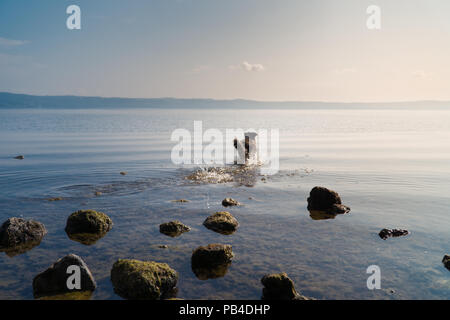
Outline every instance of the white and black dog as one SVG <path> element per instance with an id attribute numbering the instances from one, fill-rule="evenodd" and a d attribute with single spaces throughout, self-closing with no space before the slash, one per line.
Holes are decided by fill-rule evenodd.
<path id="1" fill-rule="evenodd" d="M 237 160 L 239 159 L 235 159 L 235 164 L 239 163 L 240 164 L 247 164 L 248 160 L 256 155 L 256 146 L 257 148 L 256 139 L 257 133 L 253 132 L 245 132 L 244 135 L 245 139 L 239 142 L 237 138 L 236 137 L 233 141 L 234 146 L 238 152 L 238 156 L 240 161 Z"/>

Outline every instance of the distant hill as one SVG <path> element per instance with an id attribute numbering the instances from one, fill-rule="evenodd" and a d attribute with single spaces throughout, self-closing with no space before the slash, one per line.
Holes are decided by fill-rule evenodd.
<path id="1" fill-rule="evenodd" d="M 191 109 L 195 108 L 202 109 L 306 109 L 368 109 L 372 108 L 419 109 L 445 109 L 450 108 L 450 101 L 425 101 L 403 102 L 369 103 L 364 103 L 360 102 L 350 103 L 306 101 L 290 101 L 270 102 L 238 99 L 234 100 L 192 99 L 160 98 L 113 98 L 93 97 L 71 96 L 40 96 L 0 92 L 0 109 L 27 109 L 31 108 L 35 109 L 39 108 L 46 109 L 116 109 L 139 108 L 154 108 Z"/>

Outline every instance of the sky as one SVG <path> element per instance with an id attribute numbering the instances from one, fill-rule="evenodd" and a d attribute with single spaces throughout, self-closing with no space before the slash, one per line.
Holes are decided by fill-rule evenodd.
<path id="1" fill-rule="evenodd" d="M 309 0 L 101 0 L 39 0 L 0 0 L 0 91 L 45 95 L 70 95 L 149 98 L 156 97 L 232 99 L 248 99 L 268 101 L 315 101 L 360 102 L 429 100 L 450 100 L 450 1 L 446 0 Z M 81 30 L 69 30 L 66 25 L 68 5 L 78 5 L 81 10 Z M 370 30 L 365 23 L 370 16 L 366 11 L 371 4 L 381 8 L 381 30 Z"/>

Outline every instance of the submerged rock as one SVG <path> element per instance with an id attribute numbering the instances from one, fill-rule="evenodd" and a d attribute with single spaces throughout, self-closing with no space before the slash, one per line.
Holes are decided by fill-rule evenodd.
<path id="1" fill-rule="evenodd" d="M 207 218 L 203 223 L 205 227 L 216 232 L 227 235 L 234 233 L 239 225 L 238 221 L 228 212 L 222 211 L 224 212 L 217 212 Z"/>
<path id="2" fill-rule="evenodd" d="M 176 285 L 178 280 L 178 276 L 177 272 L 164 263 L 160 263 L 151 261 L 144 261 L 124 259 L 120 259 L 114 263 L 111 272 L 111 280 L 113 284 L 115 293 L 126 299 L 137 300 L 149 299 L 153 300 L 173 297 L 176 292 Z"/>
<path id="3" fill-rule="evenodd" d="M 64 200 L 63 199 L 62 197 L 56 197 L 54 198 L 48 198 L 47 201 L 52 202 Z"/>
<path id="4" fill-rule="evenodd" d="M 228 268 L 231 264 L 233 258 L 232 247 L 231 245 L 215 244 L 210 244 L 207 246 L 201 246 L 194 250 L 191 260 L 191 264 L 192 270 L 197 277 L 201 280 L 212 279 L 222 277 L 227 273 Z"/>
<path id="5" fill-rule="evenodd" d="M 379 232 L 380 239 L 381 238 L 384 240 L 391 237 L 398 237 L 408 235 L 410 232 L 408 230 L 398 229 L 385 229 L 387 228 L 383 229 Z"/>
<path id="6" fill-rule="evenodd" d="M 175 220 L 170 222 L 164 223 L 160 225 L 160 232 L 164 234 L 172 237 L 176 237 L 181 235 L 181 234 L 185 232 L 188 232 L 192 229 L 179 221 Z"/>
<path id="7" fill-rule="evenodd" d="M 299 294 L 295 289 L 293 281 L 288 277 L 286 273 L 281 273 L 277 274 L 269 274 L 264 276 L 261 280 L 261 282 L 264 286 L 262 299 L 265 300 L 310 300 L 310 298 L 305 297 Z"/>
<path id="8" fill-rule="evenodd" d="M 310 192 L 310 195 L 307 200 L 308 202 L 308 211 L 322 211 L 329 214 L 344 214 L 349 212 L 350 208 L 342 204 L 341 199 L 337 192 L 323 187 L 319 187 L 315 186 Z"/>
<path id="9" fill-rule="evenodd" d="M 111 219 L 106 214 L 92 210 L 79 210 L 79 211 L 72 213 L 67 220 L 65 231 L 70 239 L 86 245 L 92 245 L 100 239 L 105 236 L 107 232 L 111 230 L 113 223 Z"/>
<path id="10" fill-rule="evenodd" d="M 442 261 L 445 267 L 449 270 L 450 270 L 450 255 L 446 255 L 444 256 Z"/>
<path id="11" fill-rule="evenodd" d="M 84 261 L 79 256 L 72 254 L 70 254 L 57 261 L 45 271 L 37 275 L 33 280 L 33 293 L 36 298 L 45 297 L 76 292 L 90 292 L 94 291 L 96 287 L 96 283 L 90 271 Z M 75 275 L 75 271 L 67 269 L 72 266 L 76 266 L 79 267 L 80 273 L 80 284 L 79 288 L 69 289 L 68 287 L 68 283 L 72 283 L 69 278 L 73 275 Z"/>
<path id="12" fill-rule="evenodd" d="M 226 198 L 222 201 L 222 205 L 225 207 L 232 206 L 237 206 L 242 205 L 239 202 L 231 198 Z"/>
<path id="13" fill-rule="evenodd" d="M 24 156 L 23 155 L 19 155 L 15 157 L 14 158 L 14 159 L 23 160 L 24 158 Z"/>
<path id="14" fill-rule="evenodd" d="M 36 221 L 13 217 L 5 221 L 0 228 L 0 251 L 5 251 L 10 257 L 27 251 L 40 244 L 41 240 L 47 233 L 45 226 L 41 223 Z"/>

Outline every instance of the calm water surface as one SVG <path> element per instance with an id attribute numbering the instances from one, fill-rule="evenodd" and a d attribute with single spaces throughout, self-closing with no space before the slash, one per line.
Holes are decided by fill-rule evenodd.
<path id="1" fill-rule="evenodd" d="M 0 222 L 12 216 L 36 219 L 44 223 L 49 232 L 39 246 L 23 254 L 12 257 L 0 254 L 0 299 L 33 299 L 32 278 L 69 252 L 81 255 L 99 283 L 92 299 L 121 299 L 113 291 L 109 276 L 112 264 L 120 257 L 165 262 L 180 273 L 178 297 L 197 299 L 260 299 L 262 290 L 260 279 L 264 274 L 285 271 L 294 281 L 299 292 L 320 299 L 450 299 L 450 273 L 441 263 L 443 255 L 450 252 L 450 110 L 152 110 L 0 110 Z M 252 187 L 233 184 L 193 184 L 183 178 L 195 168 L 181 168 L 171 164 L 170 155 L 175 142 L 170 141 L 172 131 L 178 128 L 193 130 L 193 120 L 202 120 L 204 128 L 280 129 L 280 172 L 264 181 L 257 175 Z M 78 209 L 94 209 L 107 213 L 114 221 L 114 228 L 93 246 L 86 246 L 69 239 L 64 231 L 67 216 Z M 198 246 L 217 242 L 232 244 L 235 258 L 226 275 L 219 279 L 198 280 L 190 268 L 191 251 Z M 326 186 L 339 192 L 345 204 L 351 207 L 351 213 L 326 220 L 312 220 L 306 208 L 308 192 L 316 185 Z M 224 197 L 233 197 L 245 205 L 228 210 L 241 222 L 236 234 L 225 236 L 208 230 L 201 225 L 206 216 L 223 209 L 221 202 Z M 159 233 L 159 224 L 178 218 L 193 229 L 177 238 L 171 238 Z M 374 264 L 381 267 L 383 289 L 371 291 L 366 288 L 367 267 Z M 383 241 L 376 234 L 384 227 L 406 228 L 412 232 L 409 236 Z M 170 202 L 181 197 L 192 201 L 182 204 Z M 49 202 L 46 198 L 63 197 L 63 201 Z M 19 154 L 26 155 L 24 160 L 12 159 Z M 96 190 L 103 193 L 95 197 Z M 121 171 L 129 172 L 121 177 Z"/>

